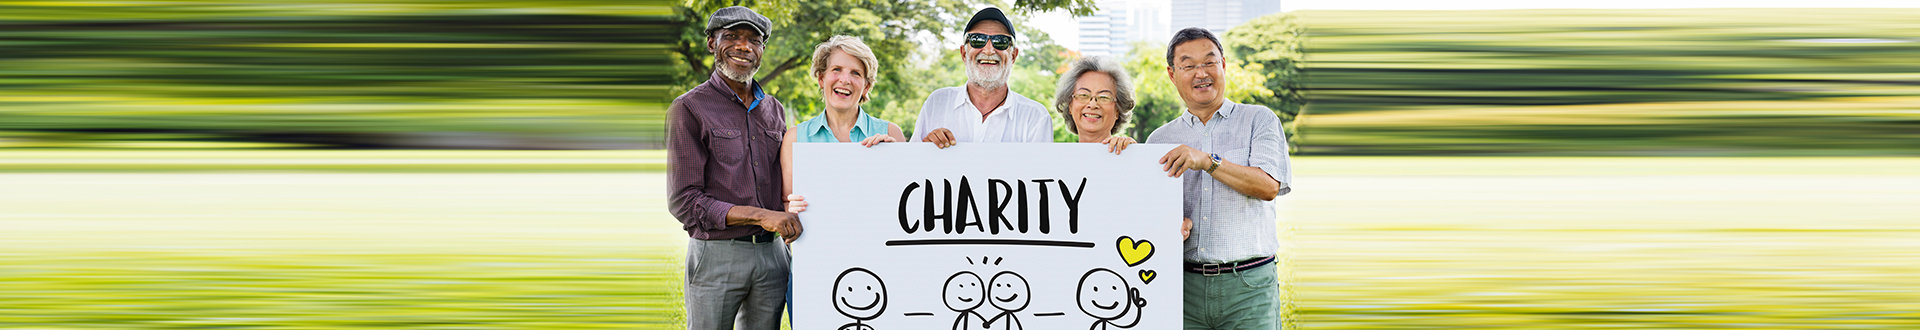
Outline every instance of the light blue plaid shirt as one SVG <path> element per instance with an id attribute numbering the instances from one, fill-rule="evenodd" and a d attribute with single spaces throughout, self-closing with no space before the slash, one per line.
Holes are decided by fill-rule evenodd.
<path id="1" fill-rule="evenodd" d="M 1226 262 L 1273 255 L 1279 251 L 1275 203 L 1239 193 L 1204 171 L 1191 170 L 1182 175 L 1184 191 L 1183 214 L 1195 222 L 1190 238 L 1185 241 L 1184 257 L 1187 262 L 1206 263 Z M 1209 122 L 1203 123 L 1192 113 L 1186 112 L 1155 130 L 1149 137 L 1147 143 L 1164 144 L 1182 144 L 1205 152 L 1219 155 L 1225 162 L 1259 168 L 1284 185 L 1278 195 L 1285 195 L 1291 191 L 1290 167 L 1285 135 L 1278 118 L 1269 108 L 1225 101 Z"/>

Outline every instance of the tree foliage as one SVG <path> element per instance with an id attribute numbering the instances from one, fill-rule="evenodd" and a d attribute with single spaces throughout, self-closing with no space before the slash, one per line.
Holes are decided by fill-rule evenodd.
<path id="1" fill-rule="evenodd" d="M 682 27 L 679 40 L 673 47 L 677 76 L 673 93 L 677 95 L 709 79 L 713 54 L 707 51 L 703 32 L 707 16 L 717 9 L 737 5 L 748 6 L 775 22 L 758 77 L 771 94 L 789 108 L 791 121 L 805 120 L 821 110 L 819 87 L 808 73 L 811 53 L 817 45 L 835 35 L 859 36 L 873 50 L 880 63 L 870 101 L 865 106 L 870 113 L 910 129 L 926 94 L 939 87 L 956 86 L 965 79 L 956 53 L 963 23 L 978 9 L 990 6 L 1006 9 L 1018 25 L 1022 15 L 1055 10 L 1065 10 L 1080 15 L 1093 13 L 1092 0 L 1015 1 L 1011 6 L 1000 0 L 874 1 L 829 0 L 825 1 L 723 1 L 695 0 L 678 9 Z M 1032 29 L 1020 29 L 1021 47 L 1044 48 L 1050 44 L 1044 32 Z M 915 67 L 915 62 L 932 62 L 932 67 Z M 937 53 L 927 54 L 922 49 L 936 49 Z M 1029 50 L 1023 50 L 1023 54 L 1035 54 Z"/>
<path id="2" fill-rule="evenodd" d="M 1287 131 L 1290 145 L 1299 140 L 1296 119 L 1305 110 L 1307 102 L 1302 91 L 1305 71 L 1302 65 L 1304 61 L 1304 27 L 1294 15 L 1281 13 L 1257 18 L 1232 29 L 1221 38 L 1230 55 L 1229 61 L 1243 69 L 1239 72 L 1255 74 L 1266 93 L 1255 92 L 1243 94 L 1239 102 L 1263 105 L 1275 111 L 1282 121 Z"/>

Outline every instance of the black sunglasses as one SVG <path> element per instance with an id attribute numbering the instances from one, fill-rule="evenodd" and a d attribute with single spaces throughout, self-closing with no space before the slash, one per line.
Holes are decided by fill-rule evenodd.
<path id="1" fill-rule="evenodd" d="M 990 41 L 994 49 L 1001 50 L 1005 50 L 1011 47 L 1014 37 L 1009 35 L 989 35 L 978 33 L 968 33 L 966 39 L 969 46 L 976 49 L 985 47 Z"/>

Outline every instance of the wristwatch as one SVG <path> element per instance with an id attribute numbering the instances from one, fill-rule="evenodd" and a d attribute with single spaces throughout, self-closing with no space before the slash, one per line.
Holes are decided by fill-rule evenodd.
<path id="1" fill-rule="evenodd" d="M 1210 173 L 1219 168 L 1222 162 L 1222 158 L 1217 154 L 1210 154 L 1211 160 L 1213 165 L 1204 172 Z"/>

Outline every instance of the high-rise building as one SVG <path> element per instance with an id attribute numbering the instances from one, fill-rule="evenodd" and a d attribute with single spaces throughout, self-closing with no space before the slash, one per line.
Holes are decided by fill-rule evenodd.
<path id="1" fill-rule="evenodd" d="M 1226 33 L 1229 29 L 1256 18 L 1275 13 L 1280 11 L 1280 0 L 1188 0 L 1179 2 L 1171 7 L 1172 11 L 1170 32 L 1189 27 L 1204 27 L 1217 35 Z"/>
<path id="2" fill-rule="evenodd" d="M 1123 56 L 1130 50 L 1132 42 L 1143 41 L 1153 43 L 1164 42 L 1172 35 L 1168 23 L 1167 0 L 1101 0 L 1097 2 L 1099 9 L 1094 15 L 1079 17 L 1079 39 L 1078 50 L 1084 55 Z"/>
<path id="3" fill-rule="evenodd" d="M 1105 0 L 1097 2 L 1099 10 L 1090 16 L 1079 17 L 1079 51 L 1084 55 L 1095 55 L 1108 56 L 1125 53 L 1127 35 L 1133 30 L 1131 17 L 1127 14 L 1130 8 L 1124 1 Z"/>

